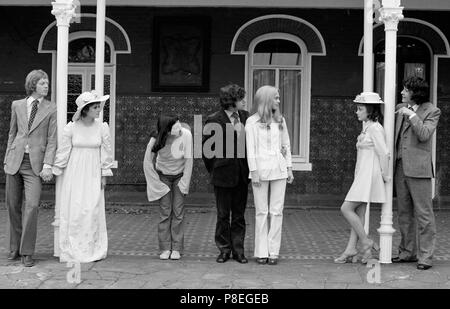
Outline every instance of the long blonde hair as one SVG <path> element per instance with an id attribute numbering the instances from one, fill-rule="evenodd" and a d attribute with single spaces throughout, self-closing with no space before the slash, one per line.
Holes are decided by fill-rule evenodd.
<path id="1" fill-rule="evenodd" d="M 256 92 L 254 97 L 254 101 L 253 112 L 259 114 L 260 118 L 259 122 L 270 125 L 272 121 L 272 118 L 278 123 L 282 124 L 283 118 L 280 112 L 279 107 L 273 114 L 272 112 L 273 104 L 274 106 L 275 96 L 279 93 L 279 89 L 272 86 L 266 85 L 259 88 Z M 280 124 L 280 128 L 282 127 Z"/>

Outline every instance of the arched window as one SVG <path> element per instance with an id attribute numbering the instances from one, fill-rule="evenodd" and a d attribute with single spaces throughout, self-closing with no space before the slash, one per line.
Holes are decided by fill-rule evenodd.
<path id="1" fill-rule="evenodd" d="M 76 98 L 83 92 L 95 89 L 95 38 L 87 37 L 83 37 L 74 39 L 69 42 L 69 52 L 68 89 L 67 122 L 71 121 L 73 115 L 77 109 L 75 102 Z M 104 57 L 105 61 L 104 92 L 106 94 L 111 94 L 111 86 L 113 71 L 113 66 L 111 63 L 111 46 L 105 41 L 105 53 Z M 106 103 L 103 110 L 103 120 L 109 124 L 110 124 L 110 99 Z"/>
<path id="2" fill-rule="evenodd" d="M 293 170 L 302 171 L 312 171 L 312 165 L 309 160 L 310 118 L 311 90 L 311 56 L 322 56 L 326 55 L 325 43 L 319 30 L 313 25 L 305 20 L 294 16 L 281 14 L 274 14 L 257 17 L 245 23 L 237 30 L 231 45 L 231 53 L 235 55 L 245 55 L 245 85 L 247 92 L 248 109 L 252 109 L 252 102 L 254 94 L 261 85 L 272 85 L 280 89 L 281 109 L 287 124 L 291 142 Z"/>
<path id="3" fill-rule="evenodd" d="M 95 38 L 91 38 L 83 38 L 72 40 L 69 44 L 69 63 L 95 63 L 95 47 L 96 45 Z M 109 44 L 105 42 L 105 48 L 104 59 L 105 63 L 111 63 L 111 50 Z"/>
<path id="4" fill-rule="evenodd" d="M 76 109 L 75 100 L 77 96 L 81 93 L 95 88 L 95 53 L 96 23 L 97 17 L 95 13 L 82 13 L 77 15 L 79 22 L 72 23 L 69 30 L 68 80 L 68 93 L 67 120 L 70 121 Z M 115 108 L 116 76 L 116 54 L 131 54 L 131 46 L 129 38 L 123 27 L 115 21 L 108 17 L 105 17 L 105 43 L 104 88 L 103 92 L 110 95 L 110 99 L 106 103 L 103 112 L 103 121 L 108 122 L 111 132 L 111 137 L 113 154 L 115 157 Z M 55 89 L 56 83 L 57 29 L 56 20 L 47 26 L 43 32 L 39 41 L 38 50 L 39 53 L 52 53 L 52 89 Z M 52 100 L 55 101 L 55 93 L 53 90 L 52 95 Z M 117 161 L 114 161 L 115 167 L 117 167 Z"/>
<path id="5" fill-rule="evenodd" d="M 95 51 L 96 45 L 94 32 L 79 32 L 75 33 L 71 33 L 69 39 L 68 74 L 67 120 L 67 122 L 70 122 L 77 108 L 75 100 L 81 93 L 95 89 Z M 115 150 L 115 67 L 114 46 L 111 40 L 105 37 L 105 51 L 104 58 L 105 62 L 104 69 L 104 76 L 103 93 L 110 95 L 110 99 L 106 101 L 103 110 L 103 121 L 108 123 L 111 131 L 112 149 Z"/>
<path id="6" fill-rule="evenodd" d="M 253 103 L 253 98 L 258 88 L 264 85 L 271 85 L 277 87 L 280 92 L 280 109 L 286 121 L 291 141 L 291 147 L 292 155 L 307 163 L 307 140 L 304 132 L 306 131 L 308 112 L 307 103 L 304 96 L 305 83 L 306 59 L 306 49 L 305 45 L 299 38 L 286 34 L 266 34 L 255 39 L 250 45 L 249 81 L 252 91 L 249 95 L 249 101 Z"/>

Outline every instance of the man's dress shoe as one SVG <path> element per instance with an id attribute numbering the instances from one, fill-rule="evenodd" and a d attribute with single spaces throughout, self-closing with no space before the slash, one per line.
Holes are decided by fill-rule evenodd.
<path id="1" fill-rule="evenodd" d="M 248 259 L 243 255 L 245 254 L 240 254 L 234 255 L 233 253 L 233 259 L 242 264 L 248 263 Z"/>
<path id="2" fill-rule="evenodd" d="M 417 265 L 417 269 L 422 270 L 426 270 L 432 267 L 431 265 L 423 264 L 420 263 Z"/>
<path id="3" fill-rule="evenodd" d="M 410 263 L 419 261 L 416 259 L 418 258 L 403 259 L 399 257 L 395 257 L 391 259 L 392 263 Z"/>
<path id="4" fill-rule="evenodd" d="M 22 257 L 22 263 L 23 263 L 25 267 L 30 267 L 34 266 L 35 262 L 32 258 L 32 256 L 30 255 L 26 255 Z"/>
<path id="5" fill-rule="evenodd" d="M 15 260 L 19 258 L 19 256 L 20 256 L 18 251 L 11 251 L 8 256 L 7 259 L 10 260 Z"/>
<path id="6" fill-rule="evenodd" d="M 224 263 L 230 258 L 230 254 L 222 253 L 220 253 L 217 258 L 216 261 L 219 263 Z"/>

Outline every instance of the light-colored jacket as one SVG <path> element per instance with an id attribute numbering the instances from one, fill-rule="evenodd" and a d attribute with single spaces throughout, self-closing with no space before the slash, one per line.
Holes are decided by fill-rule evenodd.
<path id="1" fill-rule="evenodd" d="M 247 159 L 250 172 L 257 171 L 261 180 L 271 180 L 287 178 L 287 168 L 292 166 L 290 143 L 288 131 L 284 117 L 282 124 L 282 130 L 279 123 L 272 123 L 269 130 L 266 125 L 260 122 L 260 117 L 257 113 L 248 118 L 245 126 L 247 147 Z M 252 178 L 250 173 L 249 178 Z"/>
<path id="2" fill-rule="evenodd" d="M 143 167 L 147 185 L 147 195 L 149 202 L 154 201 L 159 199 L 170 191 L 169 187 L 161 181 L 153 163 L 154 157 L 154 153 L 151 151 L 156 140 L 151 138 L 147 146 L 143 163 Z M 178 187 L 183 194 L 188 194 L 192 172 L 193 162 L 192 133 L 187 129 L 183 127 L 181 136 L 176 139 L 173 144 L 177 144 L 177 154 L 183 156 L 179 159 L 185 160 L 184 166 L 183 175 L 178 183 Z"/>
<path id="3" fill-rule="evenodd" d="M 402 120 L 403 115 L 396 114 L 395 146 L 399 138 L 403 138 L 402 163 L 405 176 L 417 178 L 434 178 L 434 173 L 432 163 L 432 138 L 437 126 L 441 112 L 439 108 L 435 107 L 431 102 L 421 103 L 416 112 L 416 116 L 406 120 L 407 122 L 404 131 L 400 133 Z M 396 110 L 407 106 L 406 102 L 396 106 Z M 393 161 L 395 165 L 397 160 Z"/>
<path id="4" fill-rule="evenodd" d="M 9 134 L 6 153 L 4 160 L 4 173 L 13 175 L 17 173 L 23 160 L 26 145 L 28 144 L 29 148 L 29 155 L 32 169 L 35 175 L 39 175 L 42 170 L 44 164 L 52 165 L 55 157 L 57 143 L 56 104 L 44 99 L 40 104 L 31 128 L 28 131 L 27 98 L 21 100 L 13 101 L 11 107 L 11 117 Z"/>

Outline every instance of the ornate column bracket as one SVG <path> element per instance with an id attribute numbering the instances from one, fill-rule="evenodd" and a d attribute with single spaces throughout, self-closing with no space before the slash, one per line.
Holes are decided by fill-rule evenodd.
<path id="1" fill-rule="evenodd" d="M 385 31 L 397 31 L 398 29 L 398 25 L 399 21 L 403 19 L 404 17 L 402 13 L 403 9 L 403 7 L 382 7 L 379 11 L 380 14 L 379 21 L 384 23 L 385 25 Z"/>
<path id="2" fill-rule="evenodd" d="M 72 0 L 57 0 L 56 2 L 52 2 L 53 9 L 50 13 L 56 16 L 55 17 L 57 21 L 57 26 L 64 26 L 69 27 L 69 25 L 71 21 L 71 19 L 76 17 L 75 8 L 76 10 L 76 4 L 74 4 Z"/>

